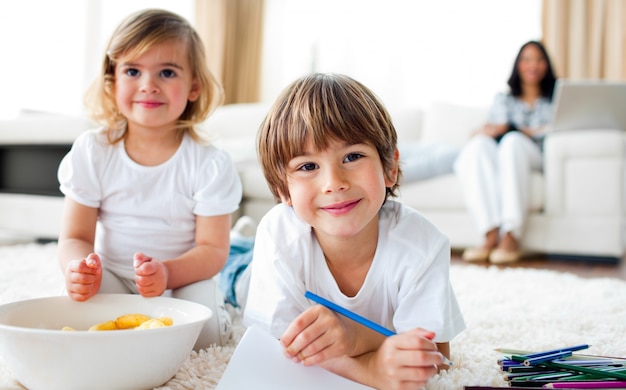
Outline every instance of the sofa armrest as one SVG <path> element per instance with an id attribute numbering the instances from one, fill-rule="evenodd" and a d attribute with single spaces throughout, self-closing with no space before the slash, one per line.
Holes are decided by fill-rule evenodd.
<path id="1" fill-rule="evenodd" d="M 546 136 L 544 147 L 545 195 L 545 214 L 549 216 L 610 216 L 621 217 L 623 209 L 624 173 L 624 147 L 626 139 L 625 132 L 620 130 L 598 129 L 556 132 Z"/>

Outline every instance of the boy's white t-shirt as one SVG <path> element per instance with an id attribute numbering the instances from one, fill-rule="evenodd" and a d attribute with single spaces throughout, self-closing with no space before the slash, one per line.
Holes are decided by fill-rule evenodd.
<path id="1" fill-rule="evenodd" d="M 76 139 L 71 150 L 60 163 L 58 174 L 61 192 L 82 205 L 99 209 L 95 245 L 95 252 L 101 256 L 103 266 L 123 278 L 134 279 L 133 254 L 139 251 L 160 260 L 176 257 L 193 247 L 195 243 L 195 215 L 210 216 L 229 214 L 238 208 L 242 194 L 241 182 L 230 157 L 226 152 L 209 145 L 200 145 L 186 133 L 175 154 L 167 161 L 157 166 L 144 166 L 136 163 L 126 154 L 123 140 L 115 145 L 109 144 L 102 128 L 85 132 Z"/>
<path id="2" fill-rule="evenodd" d="M 466 327 L 449 279 L 450 250 L 449 241 L 435 226 L 418 212 L 394 200 L 387 200 L 379 214 L 379 236 L 375 256 L 362 287 L 355 297 L 347 297 L 342 293 L 328 268 L 321 248 L 317 242 L 310 226 L 298 218 L 291 207 L 281 204 L 274 207 L 263 218 L 258 225 L 251 271 L 250 286 L 244 314 L 244 325 L 256 324 L 267 330 L 275 337 L 280 338 L 292 320 L 308 308 L 315 304 L 304 297 L 304 292 L 308 290 L 396 332 L 401 332 L 420 327 L 436 332 L 435 342 L 448 342 Z"/>

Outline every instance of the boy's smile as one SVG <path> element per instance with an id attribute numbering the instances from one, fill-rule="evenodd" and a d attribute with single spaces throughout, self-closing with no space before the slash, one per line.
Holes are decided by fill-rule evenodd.
<path id="1" fill-rule="evenodd" d="M 331 214 L 339 215 L 343 214 L 348 213 L 358 205 L 360 201 L 356 200 L 357 201 L 352 201 L 342 202 L 321 208 Z"/>

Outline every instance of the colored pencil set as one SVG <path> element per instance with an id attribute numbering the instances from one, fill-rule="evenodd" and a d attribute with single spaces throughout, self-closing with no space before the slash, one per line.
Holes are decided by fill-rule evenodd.
<path id="1" fill-rule="evenodd" d="M 499 349 L 505 355 L 498 362 L 505 378 L 509 383 L 509 389 L 516 388 L 591 389 L 626 389 L 626 358 L 591 355 L 575 354 L 575 352 L 590 348 L 585 344 L 535 353 L 520 351 Z M 492 387 L 466 386 L 464 390 L 495 389 Z"/>

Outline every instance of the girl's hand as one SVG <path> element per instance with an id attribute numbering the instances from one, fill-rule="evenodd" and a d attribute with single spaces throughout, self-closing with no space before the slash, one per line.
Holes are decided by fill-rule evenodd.
<path id="1" fill-rule="evenodd" d="M 279 340 L 285 349 L 286 356 L 295 361 L 302 362 L 305 366 L 319 364 L 329 359 L 344 355 L 349 354 L 356 343 L 355 332 L 350 332 L 343 320 L 335 313 L 322 305 L 315 305 L 302 313 L 292 322 Z"/>
<path id="2" fill-rule="evenodd" d="M 135 283 L 140 294 L 145 297 L 161 296 L 166 289 L 168 278 L 167 268 L 160 262 L 140 252 L 134 254 Z"/>
<path id="3" fill-rule="evenodd" d="M 85 301 L 98 293 L 102 279 L 102 268 L 99 256 L 95 253 L 91 253 L 86 258 L 79 260 L 74 260 L 69 262 L 65 270 L 65 282 L 68 295 L 75 301 Z"/>
<path id="4" fill-rule="evenodd" d="M 438 371 L 438 367 L 443 361 L 443 356 L 438 350 L 433 340 L 435 333 L 419 328 L 413 330 L 389 337 L 383 343 L 379 350 L 375 352 L 370 362 L 369 370 L 372 374 L 372 380 L 376 388 L 387 389 L 416 389 L 423 388 L 426 384 Z"/>

